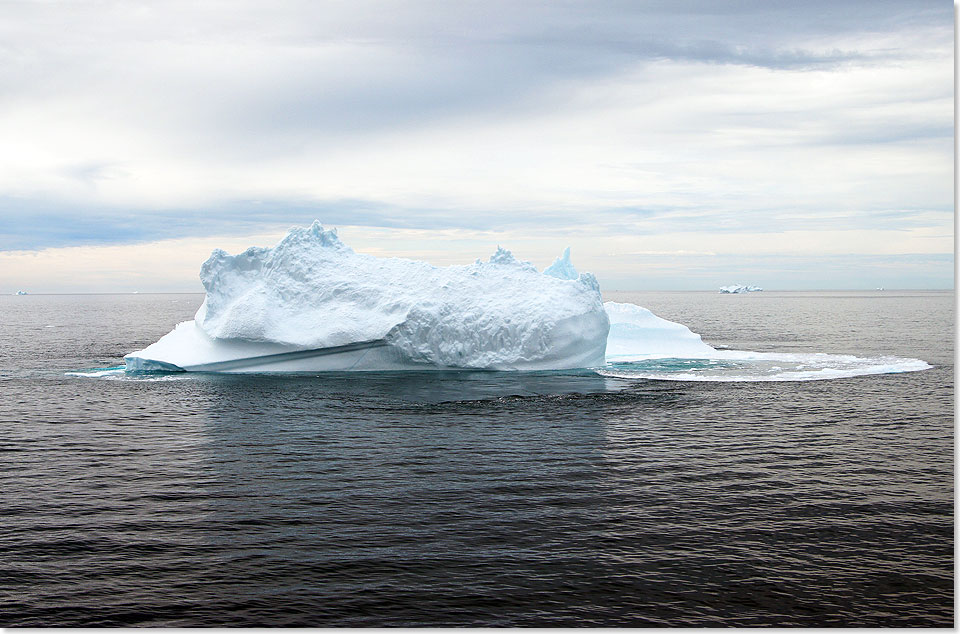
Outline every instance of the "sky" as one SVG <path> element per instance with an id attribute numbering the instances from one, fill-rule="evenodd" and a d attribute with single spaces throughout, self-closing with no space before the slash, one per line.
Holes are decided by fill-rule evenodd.
<path id="1" fill-rule="evenodd" d="M 426 260 L 438 266 L 489 258 L 499 245 L 544 268 L 568 245 L 577 268 L 595 273 L 605 290 L 711 289 L 736 282 L 773 289 L 952 288 L 954 283 L 953 4 L 941 1 L 594 1 L 240 2 L 0 2 L 0 293 L 202 291 L 198 269 L 214 247 L 234 251 L 277 243 L 289 227 L 319 220 L 358 252 Z"/>

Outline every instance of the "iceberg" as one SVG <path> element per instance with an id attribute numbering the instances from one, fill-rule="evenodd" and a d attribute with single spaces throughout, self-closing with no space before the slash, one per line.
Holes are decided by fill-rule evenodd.
<path id="1" fill-rule="evenodd" d="M 569 260 L 569 250 L 543 273 L 499 247 L 489 260 L 461 266 L 437 267 L 421 261 L 358 254 L 341 242 L 336 233 L 315 222 L 309 228 L 294 228 L 273 248 L 251 248 L 234 256 L 217 249 L 201 267 L 200 277 L 207 294 L 193 321 L 182 322 L 156 343 L 125 356 L 128 371 L 292 372 L 296 371 L 426 369 L 559 370 L 603 366 L 609 323 L 595 276 L 576 272 Z"/>
<path id="2" fill-rule="evenodd" d="M 206 295 L 193 320 L 183 322 L 154 343 L 125 357 L 125 367 L 100 369 L 79 375 L 111 378 L 119 374 L 135 378 L 139 372 L 172 371 L 233 373 L 468 369 L 540 371 L 591 368 L 600 375 L 621 378 L 690 381 L 797 381 L 916 371 L 932 367 L 923 361 L 886 356 L 863 358 L 847 355 L 735 351 L 711 347 L 685 325 L 660 318 L 647 309 L 630 303 L 603 302 L 596 277 L 576 271 L 568 249 L 542 272 L 499 246 L 489 260 L 461 266 L 436 267 L 422 261 L 357 254 L 316 221 L 309 228 L 294 228 L 273 248 L 251 248 L 235 256 L 216 249 L 199 271 Z M 720 291 L 736 293 L 759 291 L 759 287 L 731 286 Z"/>
<path id="3" fill-rule="evenodd" d="M 752 285 L 730 285 L 720 287 L 719 293 L 724 294 L 739 294 L 751 292 L 759 292 L 764 290 L 761 287 Z"/>

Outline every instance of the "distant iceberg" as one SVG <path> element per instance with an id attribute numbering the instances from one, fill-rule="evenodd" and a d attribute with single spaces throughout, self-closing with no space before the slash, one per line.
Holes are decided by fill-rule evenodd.
<path id="1" fill-rule="evenodd" d="M 24 296 L 29 294 L 26 291 L 22 290 L 17 290 L 14 294 L 14 295 L 19 296 Z"/>
<path id="2" fill-rule="evenodd" d="M 176 370 L 242 372 L 456 368 L 508 370 L 556 370 L 603 366 L 609 323 L 596 278 L 588 273 L 578 274 L 569 261 L 569 250 L 543 273 L 500 247 L 489 260 L 462 266 L 436 267 L 421 261 L 358 254 L 340 241 L 336 234 L 316 222 L 309 228 L 294 228 L 274 248 L 251 248 L 236 256 L 217 249 L 202 266 L 200 276 L 207 294 L 193 321 L 183 322 L 153 345 L 125 356 L 128 371 Z"/>
<path id="3" fill-rule="evenodd" d="M 762 287 L 750 285 L 748 286 L 742 285 L 721 286 L 718 293 L 725 294 L 739 294 L 751 292 L 758 292 L 763 291 Z"/>

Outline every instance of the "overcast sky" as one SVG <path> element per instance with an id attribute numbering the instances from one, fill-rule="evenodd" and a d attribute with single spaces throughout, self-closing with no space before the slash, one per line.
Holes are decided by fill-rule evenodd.
<path id="1" fill-rule="evenodd" d="M 708 289 L 735 282 L 772 288 L 948 288 L 953 286 L 953 4 L 944 1 L 538 2 L 362 2 L 341 2 L 0 2 L 0 292 L 202 290 L 196 274 L 211 249 L 273 244 L 288 227 L 319 219 L 359 252 L 420 258 L 442 265 L 489 257 L 499 243 L 543 268 L 569 244 L 578 268 L 595 272 L 606 289 Z"/>

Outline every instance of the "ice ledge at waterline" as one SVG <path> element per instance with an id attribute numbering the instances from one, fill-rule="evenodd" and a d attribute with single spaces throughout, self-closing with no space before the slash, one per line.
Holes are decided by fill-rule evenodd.
<path id="1" fill-rule="evenodd" d="M 312 349 L 266 342 L 215 339 L 206 334 L 193 320 L 181 324 L 155 344 L 126 358 L 128 371 L 276 372 L 427 369 L 433 366 L 411 362 L 385 339 L 359 341 L 341 345 Z M 517 366 L 497 369 L 563 369 L 602 366 L 606 360 L 617 361 L 657 358 L 710 358 L 718 352 L 685 326 L 659 318 L 648 310 L 635 305 L 607 302 L 604 307 L 610 322 L 606 343 L 606 359 L 598 364 L 592 357 L 586 361 L 562 367 L 549 364 Z"/>
<path id="2" fill-rule="evenodd" d="M 357 254 L 316 221 L 310 228 L 294 228 L 274 248 L 251 248 L 235 256 L 217 249 L 201 267 L 201 279 L 208 294 L 193 321 L 183 323 L 151 346 L 126 356 L 127 369 L 132 371 L 177 370 L 240 372 L 460 368 L 507 370 L 555 370 L 602 366 L 605 359 L 609 322 L 596 279 L 590 273 L 578 274 L 569 260 L 569 250 L 543 273 L 500 247 L 490 259 L 463 266 L 438 267 L 419 261 Z"/>

